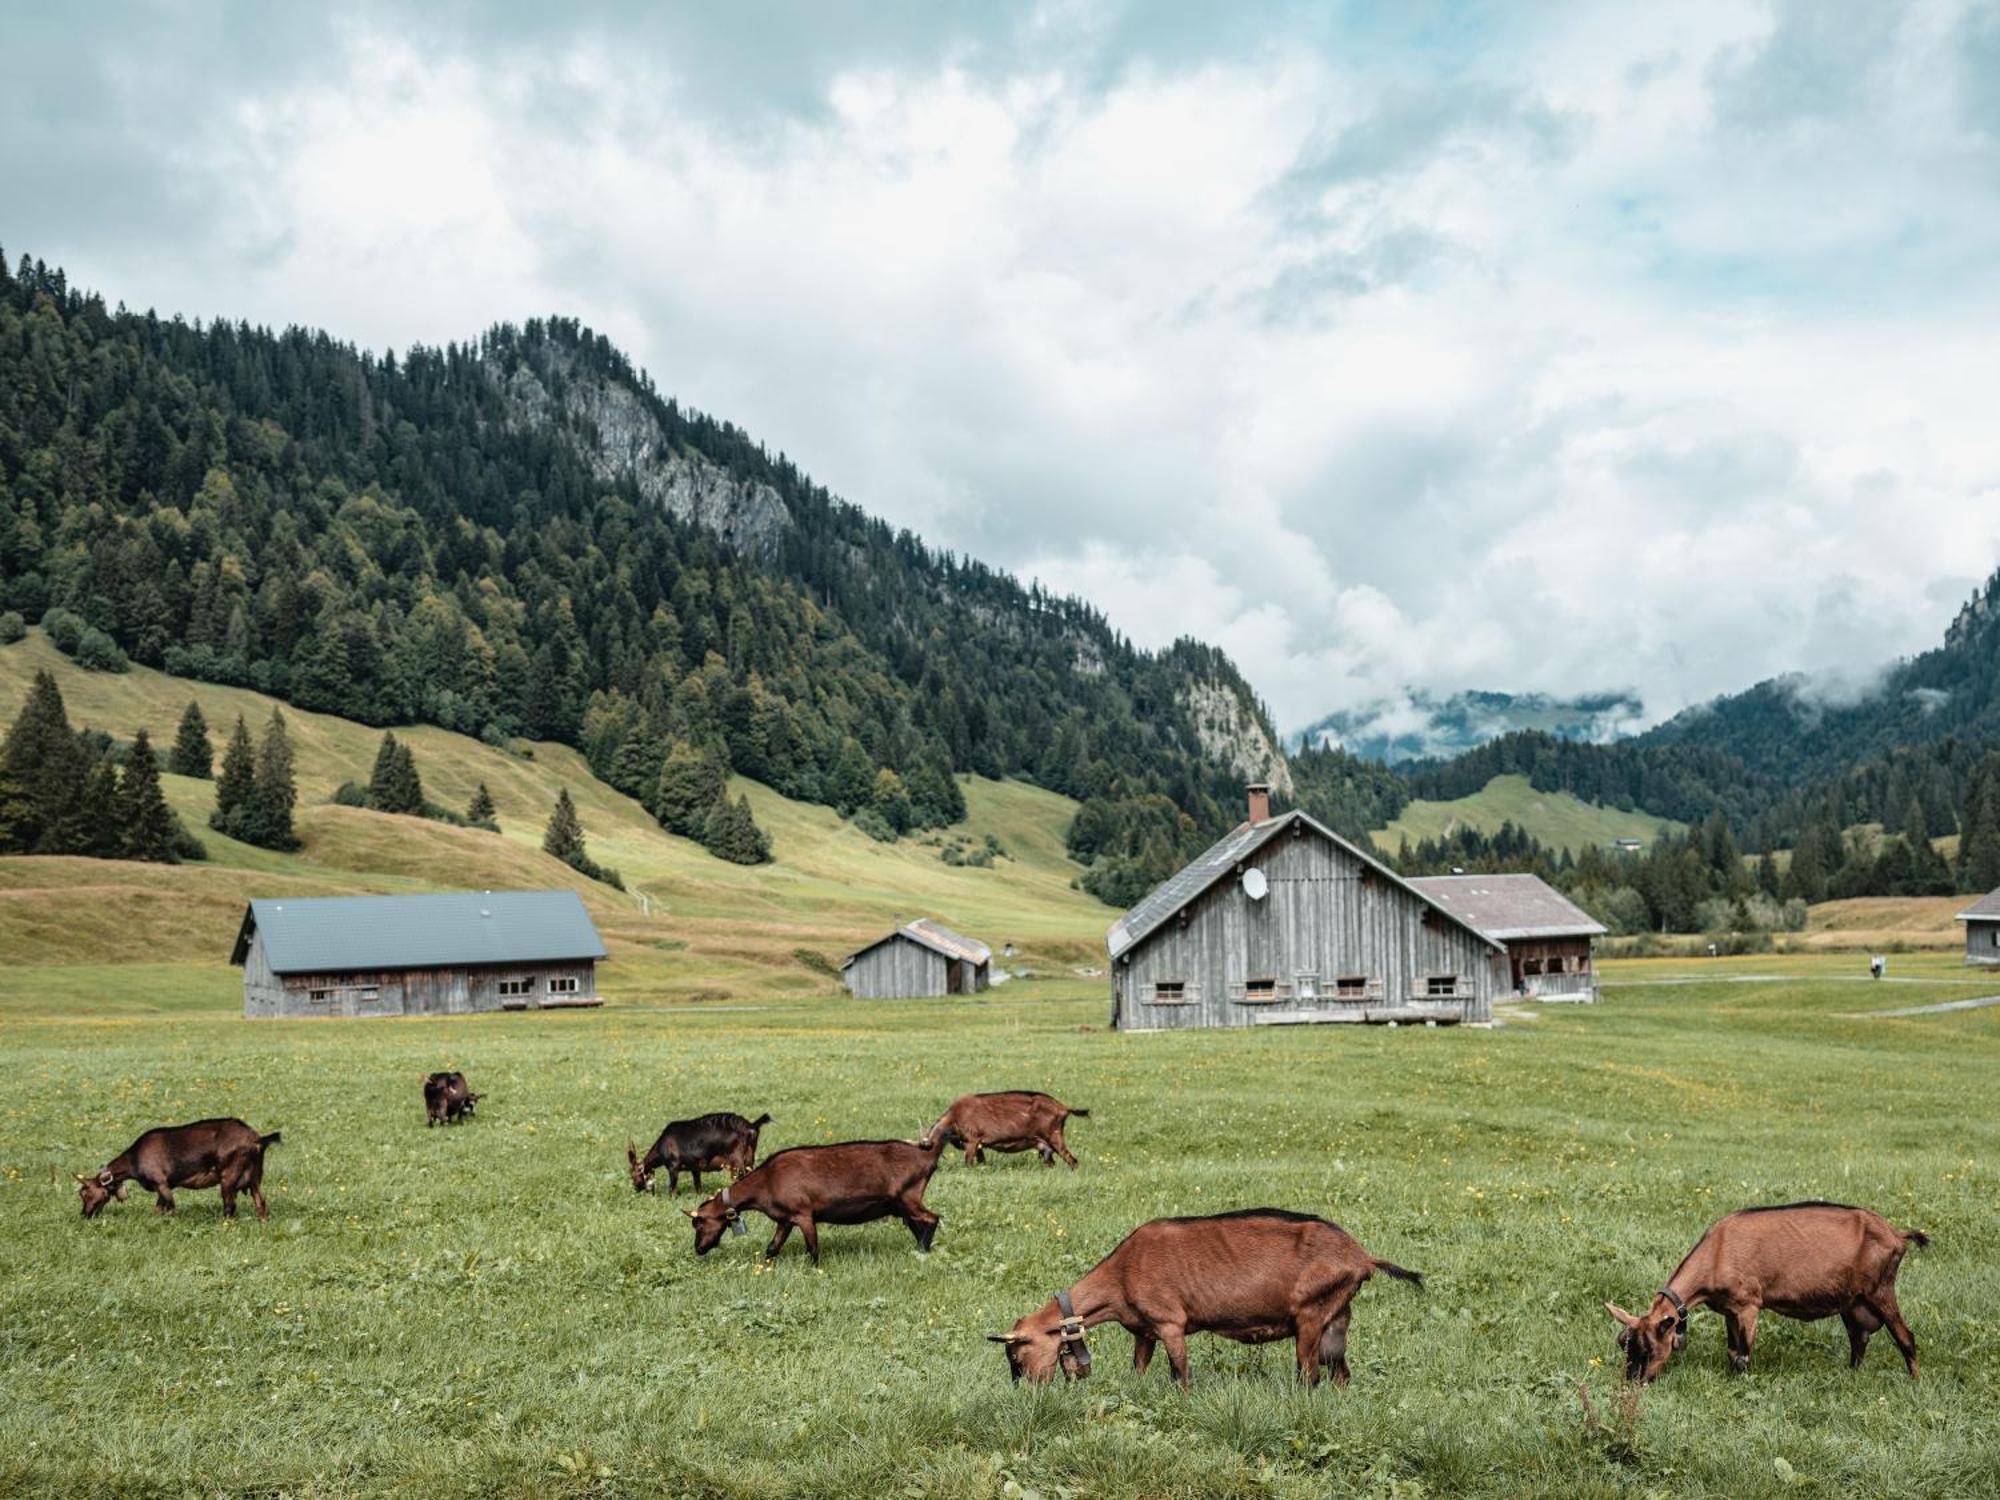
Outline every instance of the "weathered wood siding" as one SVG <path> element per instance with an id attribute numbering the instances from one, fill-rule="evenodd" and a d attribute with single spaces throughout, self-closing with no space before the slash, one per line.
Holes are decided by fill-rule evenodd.
<path id="1" fill-rule="evenodd" d="M 857 998 L 911 998 L 944 996 L 950 985 L 950 967 L 953 961 L 899 933 L 861 953 L 847 966 L 844 978 L 849 992 Z"/>
<path id="2" fill-rule="evenodd" d="M 1507 944 L 1512 979 L 1515 990 L 1538 999 L 1589 1001 L 1596 999 L 1596 980 L 1589 937 L 1511 940 Z"/>
<path id="3" fill-rule="evenodd" d="M 1508 983 L 1505 956 L 1415 895 L 1301 823 L 1252 854 L 1243 867 L 1262 869 L 1270 885 L 1265 899 L 1252 902 L 1234 872 L 1190 903 L 1184 919 L 1170 919 L 1112 965 L 1114 1021 L 1122 1030 L 1249 1026 L 1286 1020 L 1331 1020 L 1393 1015 L 1468 1021 L 1489 1021 L 1493 999 Z M 1277 992 L 1270 1002 L 1252 1004 L 1242 987 L 1255 980 L 1273 980 Z M 1457 993 L 1447 999 L 1430 996 L 1430 979 L 1455 976 Z M 1184 985 L 1181 1003 L 1160 1003 L 1155 997 L 1159 983 Z M 1367 981 L 1361 994 L 1342 996 L 1337 990 L 1341 978 Z"/>
<path id="4" fill-rule="evenodd" d="M 1968 920 L 1966 924 L 1966 964 L 1971 965 L 2000 965 L 2000 921 L 1986 921 Z"/>
<path id="5" fill-rule="evenodd" d="M 593 960 L 498 967 L 467 967 L 275 975 L 270 971 L 260 935 L 253 938 L 245 962 L 245 1015 L 249 1017 L 439 1015 L 580 1005 L 596 1002 Z M 525 995 L 502 995 L 502 981 L 528 984 Z M 577 981 L 574 993 L 560 992 L 552 985 L 570 979 Z"/>

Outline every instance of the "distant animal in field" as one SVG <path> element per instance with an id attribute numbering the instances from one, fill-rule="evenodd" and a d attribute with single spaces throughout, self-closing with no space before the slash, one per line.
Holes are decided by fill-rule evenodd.
<path id="1" fill-rule="evenodd" d="M 438 1071 L 423 1075 L 422 1083 L 427 1115 L 427 1128 L 457 1123 L 462 1119 L 475 1117 L 477 1104 L 485 1095 L 470 1090 L 462 1071 Z"/>
<path id="2" fill-rule="evenodd" d="M 1043 1384 L 1061 1373 L 1075 1380 L 1090 1373 L 1087 1328 L 1113 1321 L 1133 1334 L 1135 1370 L 1145 1372 L 1157 1347 L 1164 1345 L 1172 1375 L 1185 1389 L 1190 1383 L 1186 1338 L 1191 1333 L 1212 1332 L 1249 1345 L 1293 1337 L 1299 1377 L 1310 1386 L 1326 1371 L 1343 1387 L 1350 1379 L 1346 1350 L 1352 1298 L 1378 1270 L 1421 1287 L 1422 1275 L 1370 1255 L 1351 1234 L 1321 1217 L 1272 1208 L 1256 1208 L 1206 1217 L 1160 1218 L 1141 1225 L 1081 1279 L 991 1341 L 1003 1344 L 1013 1379 Z"/>
<path id="3" fill-rule="evenodd" d="M 922 1138 L 925 1145 L 940 1137 L 946 1144 L 963 1148 L 966 1165 L 979 1165 L 986 1149 L 1002 1152 L 1038 1151 L 1045 1165 L 1051 1165 L 1058 1155 L 1074 1170 L 1079 1163 L 1065 1143 L 1063 1128 L 1069 1117 L 1088 1118 L 1089 1110 L 1070 1107 L 1046 1093 L 1030 1091 L 1007 1091 L 964 1095 L 954 1102 Z"/>
<path id="4" fill-rule="evenodd" d="M 95 1175 L 76 1174 L 84 1219 L 95 1218 L 113 1198 L 123 1201 L 130 1181 L 156 1194 L 156 1211 L 163 1214 L 175 1212 L 174 1188 L 201 1189 L 220 1187 L 224 1217 L 234 1217 L 238 1193 L 249 1192 L 260 1220 L 269 1216 L 261 1184 L 265 1151 L 282 1140 L 279 1131 L 261 1135 L 240 1119 L 220 1118 L 148 1130 Z"/>
<path id="5" fill-rule="evenodd" d="M 696 1255 L 706 1255 L 720 1241 L 725 1229 L 743 1234 L 742 1214 L 755 1210 L 772 1219 L 777 1227 L 765 1255 L 773 1259 L 796 1227 L 814 1264 L 819 1260 L 818 1228 L 825 1224 L 859 1224 L 894 1216 L 904 1222 L 924 1252 L 930 1251 L 940 1219 L 924 1205 L 923 1194 L 944 1149 L 941 1137 L 928 1146 L 908 1141 L 862 1141 L 831 1145 L 795 1147 L 775 1153 L 742 1178 L 687 1213 L 694 1225 Z"/>
<path id="6" fill-rule="evenodd" d="M 703 1171 L 725 1171 L 732 1179 L 740 1177 L 754 1166 L 760 1130 L 773 1119 L 767 1112 L 752 1120 L 731 1112 L 717 1112 L 668 1124 L 642 1158 L 636 1151 L 636 1144 L 628 1139 L 627 1154 L 633 1188 L 641 1193 L 653 1188 L 655 1172 L 666 1170 L 670 1193 L 677 1193 L 679 1173 L 690 1172 L 696 1192 L 701 1190 Z"/>
<path id="7" fill-rule="evenodd" d="M 1808 1322 L 1839 1315 L 1849 1336 L 1851 1369 L 1860 1367 L 1873 1332 L 1887 1326 L 1912 1378 L 1918 1375 L 1917 1345 L 1900 1312 L 1894 1284 L 1907 1248 L 1929 1243 L 1922 1232 L 1898 1230 L 1872 1211 L 1848 1205 L 1811 1201 L 1743 1210 L 1716 1221 L 1678 1266 L 1644 1314 L 1636 1316 L 1607 1301 L 1605 1308 L 1622 1326 L 1619 1338 L 1628 1379 L 1649 1383 L 1686 1342 L 1688 1315 L 1696 1306 L 1709 1305 L 1724 1316 L 1730 1363 L 1738 1373 L 1749 1369 L 1761 1309 Z"/>

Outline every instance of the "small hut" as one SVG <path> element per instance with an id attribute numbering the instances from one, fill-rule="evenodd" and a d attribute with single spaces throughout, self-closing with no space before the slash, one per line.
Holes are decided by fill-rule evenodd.
<path id="1" fill-rule="evenodd" d="M 929 918 L 915 919 L 847 957 L 842 964 L 843 983 L 856 998 L 918 998 L 982 992 L 989 987 L 991 952 L 989 946 L 955 932 Z"/>
<path id="2" fill-rule="evenodd" d="M 1607 929 L 1533 874 L 1487 874 L 1411 878 L 1410 884 L 1428 898 L 1506 948 L 1510 981 L 1515 992 L 1540 1000 L 1593 1002 L 1597 999 L 1591 945 Z"/>
<path id="3" fill-rule="evenodd" d="M 1969 965 L 2000 965 L 2000 889 L 1986 894 L 1955 918 L 1965 924 L 1965 962 Z"/>
<path id="4" fill-rule="evenodd" d="M 245 1015 L 249 1017 L 426 1015 L 596 1005 L 595 964 L 608 954 L 576 891 L 540 891 L 251 900 L 244 915 L 230 961 L 244 970 Z"/>

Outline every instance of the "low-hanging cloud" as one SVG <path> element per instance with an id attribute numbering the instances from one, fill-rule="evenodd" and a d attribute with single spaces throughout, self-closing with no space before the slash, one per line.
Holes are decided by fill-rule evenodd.
<path id="1" fill-rule="evenodd" d="M 1988 335 L 2000 286 L 2000 137 L 1991 103 L 2000 28 L 1992 4 L 1581 7 L 1496 11 L 1473 44 L 1413 10 L 1331 21 L 1320 8 L 1050 4 L 1031 7 L 801 6 L 776 29 L 737 9 L 431 8 L 382 3 L 319 13 L 205 4 L 22 13 L 0 58 L 0 243 L 55 260 L 114 300 L 190 315 L 311 323 L 377 348 L 473 337 L 490 322 L 562 311 L 600 327 L 680 399 L 733 419 L 862 506 L 947 545 L 1087 594 L 1144 644 L 1195 633 L 1228 648 L 1290 729 L 1331 709 L 1479 686 L 1559 695 L 1631 687 L 1655 715 L 1784 671 L 1853 670 L 1928 646 L 2000 551 L 2000 349 Z"/>

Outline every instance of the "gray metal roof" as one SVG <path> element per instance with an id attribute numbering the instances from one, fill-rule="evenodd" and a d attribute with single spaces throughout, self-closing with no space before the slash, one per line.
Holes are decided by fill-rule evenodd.
<path id="1" fill-rule="evenodd" d="M 1956 920 L 2000 921 L 2000 889 L 1996 889 L 1983 896 L 1964 911 L 1957 915 Z"/>
<path id="2" fill-rule="evenodd" d="M 269 964 L 276 973 L 315 973 L 363 970 L 494 965 L 604 959 L 608 954 L 576 891 L 550 890 L 384 896 L 260 899 L 249 902 L 230 962 L 244 963 L 253 933 L 261 934 Z"/>
<path id="3" fill-rule="evenodd" d="M 992 950 L 986 945 L 949 929 L 929 918 L 918 918 L 858 950 L 843 961 L 843 969 L 853 964 L 859 957 L 884 943 L 902 938 L 912 941 L 949 959 L 971 961 L 978 965 L 990 964 Z"/>
<path id="4" fill-rule="evenodd" d="M 1254 824 L 1241 823 L 1194 860 L 1147 895 L 1109 928 L 1106 939 L 1109 956 L 1115 960 L 1228 874 L 1273 837 L 1296 822 L 1310 828 L 1395 885 L 1399 885 L 1496 948 L 1501 945 L 1457 913 L 1435 901 L 1387 867 L 1300 810 L 1294 810 Z"/>
<path id="5" fill-rule="evenodd" d="M 1409 884 L 1438 905 L 1450 911 L 1491 938 L 1502 941 L 1547 937 L 1603 935 L 1608 929 L 1533 874 L 1486 874 L 1421 877 L 1411 877 Z"/>

